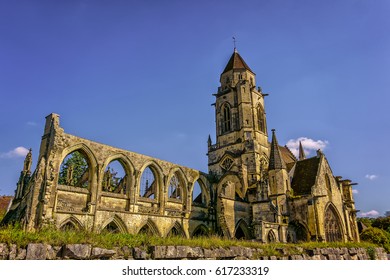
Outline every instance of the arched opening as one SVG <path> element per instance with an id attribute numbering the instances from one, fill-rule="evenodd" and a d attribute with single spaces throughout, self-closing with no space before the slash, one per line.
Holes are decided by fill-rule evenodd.
<path id="1" fill-rule="evenodd" d="M 225 133 L 231 131 L 231 113 L 230 108 L 227 103 L 222 107 L 222 133 Z"/>
<path id="2" fill-rule="evenodd" d="M 67 222 L 61 226 L 60 230 L 63 231 L 77 231 L 78 229 L 78 227 L 71 221 L 69 221 Z"/>
<path id="3" fill-rule="evenodd" d="M 335 209 L 333 205 L 330 204 L 327 208 L 325 212 L 324 226 L 325 228 L 325 236 L 326 242 L 338 242 L 343 241 L 342 234 L 342 229 L 340 220 L 337 214 L 337 210 Z"/>
<path id="4" fill-rule="evenodd" d="M 177 173 L 179 172 L 175 172 L 175 174 L 171 177 L 170 182 L 168 188 L 168 198 L 171 199 L 181 200 L 183 195 L 183 190 L 184 184 L 182 179 L 181 178 L 180 174 Z"/>
<path id="5" fill-rule="evenodd" d="M 307 242 L 308 240 L 308 233 L 305 227 L 300 223 L 296 221 L 291 221 L 288 226 L 288 238 L 290 238 L 290 241 L 287 242 L 291 242 L 297 243 L 301 242 Z"/>
<path id="6" fill-rule="evenodd" d="M 267 235 L 267 243 L 275 243 L 276 241 L 276 237 L 274 232 L 272 231 L 274 230 L 270 230 Z"/>
<path id="7" fill-rule="evenodd" d="M 119 226 L 113 221 L 108 224 L 107 225 L 104 229 L 104 231 L 115 234 L 121 232 Z"/>
<path id="8" fill-rule="evenodd" d="M 127 180 L 127 175 L 124 167 L 122 163 L 118 160 L 114 160 L 109 163 L 106 168 L 103 176 L 102 185 L 102 190 L 108 192 L 116 193 L 125 194 L 128 192 Z"/>
<path id="9" fill-rule="evenodd" d="M 208 229 L 203 225 L 199 225 L 194 231 L 192 235 L 192 237 L 198 237 L 207 236 L 205 237 L 209 236 L 208 231 Z"/>
<path id="10" fill-rule="evenodd" d="M 90 183 L 90 165 L 88 159 L 82 150 L 77 150 L 72 152 L 65 157 L 61 165 L 59 175 L 58 184 L 76 187 L 84 188 L 88 188 Z"/>
<path id="11" fill-rule="evenodd" d="M 181 226 L 178 222 L 176 222 L 167 235 L 167 237 L 171 237 L 178 236 L 184 237 L 185 235 L 183 230 Z"/>
<path id="12" fill-rule="evenodd" d="M 194 204 L 201 206 L 206 206 L 207 202 L 206 201 L 206 196 L 202 188 L 203 184 L 200 180 L 197 180 L 194 184 L 192 196 L 193 200 L 192 200 Z"/>
<path id="13" fill-rule="evenodd" d="M 235 238 L 239 240 L 242 239 L 246 239 L 245 233 L 244 232 L 240 226 L 239 229 L 238 227 L 235 234 Z"/>
<path id="14" fill-rule="evenodd" d="M 266 128 L 265 113 L 263 108 L 260 104 L 257 109 L 258 121 L 258 128 L 261 132 L 266 133 Z"/>
<path id="15" fill-rule="evenodd" d="M 240 220 L 237 224 L 234 237 L 239 240 L 242 239 L 249 239 L 250 237 L 250 236 L 247 224 L 246 223 L 244 220 Z"/>
<path id="16" fill-rule="evenodd" d="M 151 236 L 153 235 L 153 231 L 152 230 L 148 224 L 146 224 L 139 230 L 138 234 L 141 234 Z"/>
<path id="17" fill-rule="evenodd" d="M 140 197 L 141 197 L 152 199 L 156 199 L 157 197 L 157 192 L 158 186 L 156 173 L 150 166 L 146 167 L 142 174 L 140 182 Z"/>

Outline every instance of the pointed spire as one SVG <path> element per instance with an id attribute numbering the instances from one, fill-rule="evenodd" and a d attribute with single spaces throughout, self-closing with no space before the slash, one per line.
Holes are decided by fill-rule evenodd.
<path id="1" fill-rule="evenodd" d="M 303 160 L 306 159 L 306 156 L 303 148 L 302 145 L 301 141 L 299 141 L 299 160 Z"/>
<path id="2" fill-rule="evenodd" d="M 282 158 L 275 132 L 275 129 L 272 129 L 272 138 L 271 145 L 270 158 L 268 170 L 286 169 L 286 167 L 285 163 Z"/>
<path id="3" fill-rule="evenodd" d="M 209 147 L 212 145 L 212 142 L 210 134 L 209 133 L 208 140 L 207 142 Z"/>
<path id="4" fill-rule="evenodd" d="M 234 48 L 234 51 L 227 64 L 222 74 L 231 70 L 241 69 L 250 71 L 250 72 L 254 73 L 245 62 L 242 57 L 238 53 L 236 48 Z"/>
<path id="5" fill-rule="evenodd" d="M 30 147 L 29 151 L 26 156 L 24 161 L 23 172 L 30 172 L 32 161 L 32 150 Z"/>

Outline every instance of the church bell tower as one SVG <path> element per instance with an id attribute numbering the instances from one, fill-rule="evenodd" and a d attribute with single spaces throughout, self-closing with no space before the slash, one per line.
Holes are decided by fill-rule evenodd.
<path id="1" fill-rule="evenodd" d="M 260 87 L 256 87 L 256 75 L 245 62 L 235 48 L 234 51 L 220 77 L 220 86 L 214 95 L 216 99 L 214 105 L 215 109 L 216 131 L 216 143 L 213 144 L 210 137 L 208 143 L 208 159 L 209 173 L 221 177 L 227 174 L 236 174 L 241 179 L 244 191 L 243 194 L 244 197 L 247 189 L 256 189 L 256 183 L 260 181 L 268 166 L 269 161 L 268 157 L 269 153 L 269 149 L 266 118 L 264 102 L 264 95 Z"/>

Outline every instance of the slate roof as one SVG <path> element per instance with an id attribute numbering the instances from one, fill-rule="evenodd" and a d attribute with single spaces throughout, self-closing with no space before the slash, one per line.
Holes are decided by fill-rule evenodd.
<path id="1" fill-rule="evenodd" d="M 296 158 L 288 148 L 287 146 L 279 146 L 279 149 L 281 153 L 282 159 L 286 164 L 287 170 L 288 172 L 292 169 L 295 164 L 297 160 Z"/>
<path id="2" fill-rule="evenodd" d="M 240 56 L 236 50 L 235 50 L 229 60 L 222 74 L 229 71 L 234 69 L 235 70 L 240 69 L 247 70 L 253 73 L 254 73 L 245 62 L 241 56 Z"/>
<path id="3" fill-rule="evenodd" d="M 320 161 L 320 157 L 313 157 L 311 158 L 297 161 L 293 178 L 291 185 L 295 195 L 300 195 L 311 194 L 311 188 L 315 183 Z"/>

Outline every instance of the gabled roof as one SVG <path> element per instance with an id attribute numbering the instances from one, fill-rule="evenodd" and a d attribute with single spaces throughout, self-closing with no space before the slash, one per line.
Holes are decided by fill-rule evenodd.
<path id="1" fill-rule="evenodd" d="M 293 153 L 290 150 L 287 146 L 279 146 L 279 150 L 280 150 L 282 156 L 282 160 L 286 163 L 287 171 L 290 172 L 290 171 L 293 167 L 295 164 L 297 160 Z"/>
<path id="2" fill-rule="evenodd" d="M 295 170 L 291 186 L 294 192 L 294 195 L 300 195 L 311 194 L 311 187 L 315 184 L 318 170 L 320 163 L 320 157 L 312 157 L 312 158 L 301 160 L 296 162 Z"/>
<path id="3" fill-rule="evenodd" d="M 241 56 L 240 56 L 236 50 L 235 49 L 227 64 L 222 74 L 231 70 L 237 70 L 242 69 L 247 70 L 253 73 L 254 73 L 245 62 Z"/>

